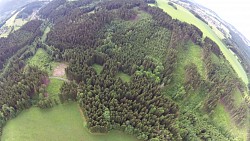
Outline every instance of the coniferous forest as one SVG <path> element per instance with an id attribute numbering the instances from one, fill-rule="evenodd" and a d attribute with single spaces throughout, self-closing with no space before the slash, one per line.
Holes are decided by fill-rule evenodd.
<path id="1" fill-rule="evenodd" d="M 51 56 L 53 61 L 67 62 L 68 66 L 65 70 L 67 80 L 63 84 L 58 95 L 61 104 L 73 101 L 78 103 L 87 121 L 87 128 L 92 133 L 107 133 L 112 130 L 118 130 L 134 136 L 139 140 L 151 141 L 212 140 L 235 140 L 239 138 L 231 133 L 229 129 L 218 126 L 213 122 L 212 118 L 218 105 L 223 105 L 230 116 L 234 125 L 238 128 L 248 128 L 248 115 L 249 101 L 245 100 L 239 104 L 235 104 L 234 95 L 236 91 L 243 97 L 248 92 L 248 88 L 235 72 L 223 55 L 218 45 L 208 37 L 204 37 L 202 31 L 196 27 L 173 18 L 161 9 L 147 5 L 155 1 L 141 0 L 80 0 L 76 1 L 54 0 L 40 9 L 39 14 L 40 20 L 32 20 L 6 38 L 0 38 L 0 67 L 1 71 L 0 84 L 0 132 L 8 120 L 17 116 L 22 111 L 36 105 L 42 109 L 52 107 L 58 103 L 51 100 L 37 101 L 40 94 L 48 83 L 49 73 L 34 66 L 28 66 L 26 60 L 34 54 L 41 47 Z M 195 62 L 188 62 L 193 54 L 185 54 L 193 47 L 200 52 L 199 65 Z M 43 32 L 48 23 L 51 27 L 46 40 L 42 41 Z M 102 67 L 100 72 L 96 71 L 95 64 Z M 119 74 L 126 74 L 127 80 L 123 79 Z"/>

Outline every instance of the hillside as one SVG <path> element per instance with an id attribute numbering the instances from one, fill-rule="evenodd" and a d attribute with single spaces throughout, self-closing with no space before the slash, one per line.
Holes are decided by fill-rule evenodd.
<path id="1" fill-rule="evenodd" d="M 5 141 L 34 140 L 71 140 L 96 141 L 110 140 L 121 141 L 162 141 L 171 140 L 176 141 L 181 140 L 247 140 L 249 128 L 249 115 L 248 111 L 250 99 L 248 95 L 249 91 L 247 87 L 248 81 L 246 74 L 241 65 L 235 61 L 231 53 L 223 44 L 212 30 L 202 21 L 180 6 L 161 0 L 154 1 L 148 0 L 80 0 L 76 1 L 60 0 L 55 0 L 39 9 L 36 19 L 29 21 L 18 29 L 12 32 L 5 38 L 0 38 L 0 66 L 1 70 L 0 87 L 0 130 L 1 140 Z"/>
<path id="2" fill-rule="evenodd" d="M 249 78 L 250 70 L 250 51 L 249 42 L 247 38 L 243 35 L 233 26 L 229 23 L 220 18 L 216 13 L 209 9 L 194 2 L 188 1 L 170 0 L 173 2 L 184 7 L 194 14 L 196 17 L 204 21 L 207 25 L 211 27 L 211 28 L 215 33 L 222 41 L 229 50 L 234 54 L 239 58 L 237 58 L 246 71 Z"/>

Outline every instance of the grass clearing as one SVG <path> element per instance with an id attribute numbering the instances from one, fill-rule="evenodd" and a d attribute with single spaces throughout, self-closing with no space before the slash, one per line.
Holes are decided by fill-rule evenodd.
<path id="1" fill-rule="evenodd" d="M 49 95 L 49 97 L 54 97 L 58 100 L 59 100 L 57 96 L 60 92 L 60 89 L 62 85 L 64 82 L 63 80 L 52 78 L 50 78 L 50 82 L 46 89 Z"/>
<path id="2" fill-rule="evenodd" d="M 0 37 L 8 37 L 8 35 L 12 32 L 17 30 L 21 27 L 26 23 L 29 21 L 27 20 L 25 20 L 20 18 L 16 19 L 17 15 L 23 10 L 19 10 L 21 11 L 16 12 L 12 17 L 8 19 L 4 25 L 1 27 L 3 28 L 7 27 L 8 29 L 5 33 L 1 34 Z"/>
<path id="3" fill-rule="evenodd" d="M 165 0 L 157 0 L 158 7 L 162 9 L 167 13 L 173 17 L 174 19 L 178 19 L 181 21 L 186 22 L 190 24 L 192 24 L 199 28 L 203 33 L 203 37 L 207 37 L 206 36 L 210 38 L 217 43 L 225 57 L 230 63 L 233 68 L 241 79 L 246 83 L 244 84 L 248 84 L 247 74 L 246 73 L 239 61 L 237 59 L 230 51 L 222 42 L 209 26 L 197 18 L 191 13 L 186 9 L 178 5 L 176 5 L 178 9 L 178 10 L 175 9 L 171 6 L 166 3 L 169 1 Z"/>
<path id="4" fill-rule="evenodd" d="M 238 88 L 237 88 L 233 94 L 232 96 L 234 101 L 234 105 L 237 107 L 239 107 L 240 106 L 243 101 L 244 103 L 244 99 L 241 93 Z"/>
<path id="5" fill-rule="evenodd" d="M 236 137 L 238 137 L 238 140 L 247 140 L 247 130 L 246 128 L 242 128 L 238 129 L 233 123 L 231 120 L 230 114 L 229 114 L 221 103 L 218 103 L 217 107 L 215 109 L 213 115 L 212 113 L 212 118 L 216 125 L 221 126 L 219 127 L 224 127 L 224 128 L 229 130 L 232 134 L 233 135 Z"/>
<path id="6" fill-rule="evenodd" d="M 131 80 L 131 76 L 122 72 L 119 72 L 116 76 L 117 79 L 118 77 L 121 78 L 122 81 L 125 82 L 130 82 Z"/>
<path id="7" fill-rule="evenodd" d="M 2 29 L 4 27 L 8 27 L 8 29 L 5 33 L 0 35 L 0 37 L 8 37 L 8 36 L 12 30 L 12 28 L 14 25 L 16 17 L 19 12 L 16 12 L 12 17 L 8 19 L 4 25 L 3 24 Z"/>
<path id="8" fill-rule="evenodd" d="M 47 25 L 46 29 L 45 29 L 41 39 L 42 42 L 45 42 L 47 38 L 47 35 L 50 31 L 50 27 L 48 26 Z"/>
<path id="9" fill-rule="evenodd" d="M 205 69 L 203 65 L 202 56 L 202 50 L 200 46 L 194 44 L 193 42 L 189 41 L 189 42 L 185 47 L 185 49 L 178 49 L 178 57 L 177 68 L 174 74 L 175 74 L 177 80 L 175 81 L 178 82 L 184 82 L 185 70 L 185 66 L 191 63 L 194 63 L 197 67 L 197 69 L 199 73 L 202 77 L 204 80 L 205 78 Z"/>
<path id="10" fill-rule="evenodd" d="M 29 21 L 19 18 L 17 19 L 15 19 L 14 24 L 14 31 L 18 30 L 18 29 L 28 22 Z"/>
<path id="11" fill-rule="evenodd" d="M 105 135 L 95 135 L 91 134 L 85 126 L 86 122 L 82 116 L 77 103 L 69 103 L 61 104 L 50 109 L 42 110 L 37 107 L 33 107 L 20 113 L 17 117 L 7 122 L 6 126 L 3 129 L 3 134 L 1 138 L 2 141 L 35 141 L 33 140 L 40 141 L 137 141 L 136 138 L 117 131 L 113 131 Z"/>
<path id="12" fill-rule="evenodd" d="M 40 68 L 42 70 L 47 71 L 50 75 L 52 72 L 53 67 L 57 64 L 53 62 L 51 62 L 52 60 L 48 53 L 43 49 L 42 48 L 38 48 L 38 49 L 34 56 L 33 57 L 28 59 L 27 64 L 32 66 L 36 66 Z"/>
<path id="13" fill-rule="evenodd" d="M 97 73 L 99 75 L 103 69 L 103 66 L 102 66 L 98 64 L 93 64 L 92 66 Z"/>

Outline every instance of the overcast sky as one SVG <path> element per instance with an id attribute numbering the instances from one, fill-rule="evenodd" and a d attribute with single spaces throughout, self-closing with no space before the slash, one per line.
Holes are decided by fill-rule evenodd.
<path id="1" fill-rule="evenodd" d="M 250 1 L 248 0 L 193 0 L 200 4 L 212 10 L 218 14 L 222 19 L 226 21 L 232 25 L 244 35 L 245 35 L 248 40 L 250 40 Z"/>

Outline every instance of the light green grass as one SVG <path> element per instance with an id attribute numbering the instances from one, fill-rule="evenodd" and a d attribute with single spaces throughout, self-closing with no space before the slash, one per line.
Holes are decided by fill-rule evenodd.
<path id="1" fill-rule="evenodd" d="M 4 23 L 3 27 L 8 27 L 8 31 L 3 34 L 0 35 L 0 37 L 8 37 L 8 36 L 11 32 L 12 28 L 14 28 L 14 31 L 17 30 L 26 23 L 29 21 L 21 19 L 19 18 L 20 19 L 16 19 L 17 16 L 20 11 L 18 12 L 16 12 L 11 18 L 7 20 L 5 24 Z"/>
<path id="2" fill-rule="evenodd" d="M 212 29 L 215 33 L 220 39 L 224 39 L 225 37 L 223 33 L 219 30 L 215 27 L 217 26 L 212 26 Z"/>
<path id="3" fill-rule="evenodd" d="M 19 12 L 18 12 L 15 14 L 10 18 L 9 18 L 3 26 L 4 28 L 4 26 L 7 27 L 8 27 L 8 31 L 3 34 L 0 35 L 0 37 L 6 37 L 10 34 L 11 30 L 14 25 L 16 17 Z"/>
<path id="4" fill-rule="evenodd" d="M 90 133 L 86 127 L 86 122 L 83 118 L 76 103 L 68 103 L 64 104 L 61 104 L 50 109 L 42 110 L 36 107 L 33 107 L 20 113 L 17 117 L 7 122 L 6 126 L 3 129 L 3 134 L 1 140 L 4 141 L 64 141 L 137 141 L 136 138 L 117 131 L 114 131 L 106 135 L 94 135 Z"/>
<path id="5" fill-rule="evenodd" d="M 234 91 L 233 96 L 234 104 L 237 108 L 238 107 L 240 106 L 242 102 L 245 102 L 243 97 L 241 93 L 238 88 Z"/>
<path id="6" fill-rule="evenodd" d="M 123 82 L 130 82 L 131 80 L 131 76 L 130 76 L 127 74 L 120 72 L 115 76 L 121 78 Z"/>
<path id="7" fill-rule="evenodd" d="M 19 18 L 20 19 L 15 19 L 14 24 L 14 29 L 15 31 L 19 29 L 21 27 L 29 21 L 23 19 Z"/>
<path id="8" fill-rule="evenodd" d="M 168 1 L 166 0 L 157 0 L 158 7 L 162 9 L 167 13 L 173 17 L 174 19 L 178 19 L 181 21 L 186 22 L 190 24 L 192 24 L 199 28 L 203 33 L 204 38 L 206 36 L 210 38 L 218 44 L 222 52 L 227 60 L 229 61 L 233 68 L 241 79 L 246 83 L 244 84 L 248 84 L 247 74 L 246 73 L 239 61 L 237 59 L 230 51 L 222 42 L 218 37 L 212 30 L 209 26 L 194 16 L 194 15 L 184 8 L 178 5 L 176 5 L 178 9 L 179 10 L 176 10 L 172 7 L 167 4 Z"/>
<path id="9" fill-rule="evenodd" d="M 52 70 L 55 65 L 54 61 L 53 63 L 50 56 L 49 55 L 44 49 L 40 48 L 39 48 L 33 57 L 32 57 L 27 60 L 27 64 L 32 66 L 36 66 L 40 68 L 39 69 L 46 71 L 50 74 L 52 73 Z"/>
<path id="10" fill-rule="evenodd" d="M 200 46 L 196 45 L 190 41 L 189 41 L 187 45 L 186 44 L 185 49 L 178 49 L 178 57 L 177 68 L 174 74 L 176 77 L 176 82 L 184 82 L 185 70 L 185 66 L 190 64 L 193 63 L 197 66 L 197 69 L 199 73 L 202 77 L 204 80 L 205 76 L 205 72 L 202 59 L 202 51 Z"/>
<path id="11" fill-rule="evenodd" d="M 153 6 L 155 6 L 157 5 L 151 3 L 147 5 Z"/>
<path id="12" fill-rule="evenodd" d="M 58 99 L 58 96 L 56 96 L 60 93 L 60 89 L 62 85 L 64 82 L 65 81 L 53 78 L 50 78 L 50 82 L 46 90 L 47 90 L 47 91 L 49 95 L 49 97 L 52 97 Z"/>
<path id="13" fill-rule="evenodd" d="M 93 66 L 92 66 L 95 70 L 97 73 L 98 74 L 100 74 L 103 69 L 103 66 L 102 66 L 98 64 L 93 64 Z"/>
<path id="14" fill-rule="evenodd" d="M 50 31 L 50 27 L 48 26 L 47 25 L 46 29 L 45 29 L 41 39 L 43 43 L 44 42 L 45 42 L 47 38 L 47 35 Z"/>
<path id="15" fill-rule="evenodd" d="M 5 25 L 8 26 L 13 26 L 14 23 L 17 15 L 18 15 L 19 12 L 16 12 L 11 18 L 6 21 Z"/>
<path id="16" fill-rule="evenodd" d="M 211 53 L 211 61 L 216 64 L 218 65 L 223 62 L 222 61 L 222 60 L 213 53 Z"/>
<path id="17" fill-rule="evenodd" d="M 233 123 L 231 120 L 229 113 L 227 112 L 223 105 L 219 103 L 215 109 L 213 115 L 212 113 L 212 118 L 216 125 L 221 126 L 219 127 L 223 127 L 229 130 L 232 134 L 233 135 L 236 137 L 238 137 L 239 140 L 247 140 L 247 130 L 246 128 L 242 128 L 238 129 Z"/>

